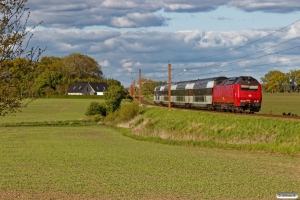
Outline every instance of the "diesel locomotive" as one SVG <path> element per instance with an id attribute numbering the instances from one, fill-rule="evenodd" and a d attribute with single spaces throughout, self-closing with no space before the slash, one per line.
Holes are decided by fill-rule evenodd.
<path id="1" fill-rule="evenodd" d="M 219 77 L 215 77 L 195 80 L 176 82 L 171 84 L 171 107 L 180 107 L 211 110 L 237 112 L 246 112 L 250 113 L 259 112 L 262 101 L 262 96 L 261 85 L 255 78 L 248 76 L 231 77 L 231 78 L 221 76 Z M 165 85 L 157 86 L 154 91 L 154 103 L 157 104 L 168 105 L 168 84 Z"/>

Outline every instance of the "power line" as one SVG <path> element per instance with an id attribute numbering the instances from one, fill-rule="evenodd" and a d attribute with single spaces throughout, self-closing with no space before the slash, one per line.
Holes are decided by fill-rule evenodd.
<path id="1" fill-rule="evenodd" d="M 237 60 L 240 59 L 254 55 L 265 51 L 287 43 L 293 40 L 300 38 L 300 35 L 296 37 L 291 39 L 275 45 L 270 47 L 265 48 L 261 50 L 245 56 L 238 58 L 231 62 L 224 62 L 218 65 L 220 66 L 226 64 L 231 64 L 235 63 L 244 62 L 251 60 L 260 59 L 264 57 L 280 53 L 291 50 L 300 47 L 298 46 L 283 50 L 268 54 L 264 54 L 264 55 L 249 59 L 245 59 L 240 61 Z M 290 24 L 271 33 L 265 36 L 246 44 L 236 48 L 228 50 L 224 52 L 218 53 L 213 55 L 200 58 L 196 59 L 186 60 L 183 61 L 198 61 L 203 59 L 210 58 L 225 54 L 242 48 L 255 43 L 273 35 L 276 33 L 281 31 L 294 24 L 299 22 L 300 20 L 300 19 Z M 149 72 L 146 72 L 146 75 L 155 72 L 157 73 L 158 70 L 161 70 L 165 63 L 163 65 Z M 179 72 L 175 74 L 172 78 L 172 79 L 181 75 L 184 71 L 183 72 Z M 192 69 L 200 68 L 213 67 L 211 66 L 208 66 L 204 67 L 200 67 L 186 68 L 187 70 Z M 165 77 L 161 77 L 158 79 L 165 79 Z M 176 70 L 180 68 L 178 68 L 173 68 L 173 70 Z M 166 69 L 162 71 L 167 71 L 167 69 Z M 270 63 L 273 64 L 275 63 Z M 232 70 L 227 70 L 230 71 Z M 217 73 L 219 72 L 214 72 Z M 210 74 L 212 73 L 207 73 Z"/>
<path id="2" fill-rule="evenodd" d="M 263 37 L 246 44 L 239 47 L 228 50 L 227 51 L 216 54 L 213 55 L 200 58 L 196 59 L 186 60 L 183 61 L 196 61 L 205 59 L 214 57 L 228 53 L 242 48 L 257 42 L 266 38 L 282 30 L 283 30 L 288 27 L 300 21 L 300 19 L 288 25 L 273 32 Z"/>

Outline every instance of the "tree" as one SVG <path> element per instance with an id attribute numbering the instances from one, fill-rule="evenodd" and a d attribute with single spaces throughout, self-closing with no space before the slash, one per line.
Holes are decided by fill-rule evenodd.
<path id="1" fill-rule="evenodd" d="M 113 85 L 109 87 L 107 91 L 104 92 L 104 96 L 105 102 L 107 106 L 107 112 L 110 113 L 114 112 L 116 110 L 120 107 L 121 102 L 124 95 L 123 94 L 123 90 L 124 90 L 121 86 Z"/>
<path id="2" fill-rule="evenodd" d="M 91 102 L 85 114 L 87 116 L 96 115 L 98 114 L 102 116 L 106 116 L 106 105 L 103 103 L 95 102 Z"/>
<path id="3" fill-rule="evenodd" d="M 82 79 L 92 77 L 97 78 L 101 78 L 102 76 L 101 66 L 92 58 L 88 56 L 77 53 L 73 53 L 68 56 L 64 57 L 64 76 L 65 76 L 71 79 L 76 77 Z"/>
<path id="4" fill-rule="evenodd" d="M 35 66 L 35 70 L 38 74 L 43 72 L 44 71 L 48 70 L 49 71 L 57 71 L 63 74 L 63 59 L 59 57 L 49 56 L 45 56 L 40 59 L 40 60 Z"/>
<path id="5" fill-rule="evenodd" d="M 267 92 L 281 92 L 285 90 L 286 89 L 285 87 L 287 82 L 287 78 L 286 78 L 285 74 L 277 70 L 273 70 L 275 71 L 270 71 L 263 77 L 261 79 L 263 86 L 263 90 Z"/>
<path id="6" fill-rule="evenodd" d="M 291 91 L 295 91 L 299 89 L 300 83 L 300 70 L 291 70 L 290 72 L 286 74 L 287 77 L 289 82 L 290 88 Z"/>
<path id="7" fill-rule="evenodd" d="M 40 95 L 43 95 L 46 91 L 50 91 L 49 89 L 45 90 L 46 87 L 50 87 L 53 91 L 57 88 L 55 87 L 60 84 L 62 79 L 62 75 L 57 71 L 43 71 L 35 80 L 35 88 L 36 92 Z"/>
<path id="8" fill-rule="evenodd" d="M 1 19 L 0 24 L 0 116 L 3 116 L 9 113 L 18 111 L 22 107 L 26 105 L 23 100 L 25 97 L 21 93 L 24 88 L 23 82 L 18 80 L 19 75 L 31 68 L 33 68 L 34 63 L 38 60 L 40 55 L 44 51 L 37 47 L 33 47 L 28 50 L 30 40 L 33 36 L 31 32 L 38 24 L 30 29 L 26 27 L 29 16 L 28 8 L 24 7 L 27 0 L 0 0 L 0 15 Z M 23 58 L 28 61 L 21 60 L 18 64 L 18 71 L 11 68 L 11 61 L 18 58 Z"/>
<path id="9" fill-rule="evenodd" d="M 142 94 L 145 95 L 149 95 L 154 93 L 155 86 L 156 87 L 160 85 L 166 84 L 166 82 L 151 80 L 153 79 L 141 78 L 142 88 Z"/>

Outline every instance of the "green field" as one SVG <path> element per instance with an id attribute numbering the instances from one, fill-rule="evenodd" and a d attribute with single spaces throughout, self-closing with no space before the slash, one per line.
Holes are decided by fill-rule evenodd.
<path id="1" fill-rule="evenodd" d="M 63 126 L 48 125 L 52 121 L 80 120 L 85 118 L 84 114 L 89 104 L 94 99 L 38 99 L 30 104 L 20 113 L 15 116 L 1 117 L 0 138 L 0 199 L 275 199 L 276 192 L 295 192 L 300 193 L 300 157 L 271 153 L 243 150 L 235 150 L 231 148 L 207 148 L 192 145 L 186 146 L 184 142 L 180 145 L 166 145 L 151 141 L 139 141 L 123 135 L 119 130 L 100 125 L 77 125 L 76 127 L 69 123 Z M 223 116 L 223 123 L 217 124 L 213 120 L 222 120 L 214 114 L 198 113 L 199 119 L 204 118 L 211 128 L 211 137 L 223 139 L 229 138 L 227 142 L 241 142 L 240 138 L 235 138 L 226 127 L 231 127 L 231 131 L 244 125 L 245 130 L 251 131 L 245 134 L 241 131 L 239 136 L 251 136 L 254 141 L 273 141 L 272 135 L 284 140 L 295 137 L 293 141 L 288 141 L 282 148 L 289 146 L 289 142 L 297 150 L 300 136 L 293 130 L 299 130 L 299 121 L 293 120 L 267 119 L 260 124 L 256 124 L 255 118 L 244 117 L 242 121 L 231 126 L 230 117 Z M 156 110 L 149 109 L 142 112 L 143 121 L 136 121 L 135 127 L 140 127 L 144 122 L 144 127 L 151 129 L 154 133 L 157 128 L 167 128 L 171 133 L 177 125 L 180 129 L 184 125 L 181 120 L 190 118 L 192 111 L 180 111 L 186 113 L 185 117 L 175 114 L 169 117 L 170 111 L 163 110 L 165 123 L 146 119 L 156 115 Z M 268 137 L 259 137 L 259 130 L 274 130 L 274 124 L 278 126 L 276 130 L 286 129 L 290 130 L 289 134 L 277 132 L 273 135 L 271 131 Z M 4 124 L 13 122 L 39 122 L 39 126 L 17 126 L 5 127 Z M 201 122 L 195 121 L 189 132 L 182 131 L 183 135 L 195 137 L 192 133 L 201 126 Z"/>
<path id="2" fill-rule="evenodd" d="M 39 99 L 32 102 L 25 108 L 21 109 L 21 112 L 16 113 L 5 116 L 0 118 L 0 123 L 23 122 L 36 122 L 51 121 L 74 120 L 80 120 L 85 117 L 84 113 L 86 112 L 87 108 L 92 101 L 96 101 L 101 102 L 105 100 L 91 99 Z"/>
<path id="3" fill-rule="evenodd" d="M 261 111 L 258 113 L 269 114 L 275 114 L 282 115 L 283 112 L 288 113 L 296 114 L 300 117 L 300 93 L 263 93 L 263 99 Z"/>
<path id="4" fill-rule="evenodd" d="M 123 136 L 116 131 L 102 126 L 85 126 L 81 127 L 13 127 L 0 128 L 0 199 L 51 199 L 198 199 L 275 199 L 276 192 L 285 191 L 299 192 L 300 178 L 300 158 L 269 154 L 229 150 L 202 148 L 190 148 L 137 141 Z"/>

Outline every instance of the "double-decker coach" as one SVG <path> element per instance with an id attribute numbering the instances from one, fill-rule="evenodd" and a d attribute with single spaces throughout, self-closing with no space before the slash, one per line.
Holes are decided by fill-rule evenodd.
<path id="1" fill-rule="evenodd" d="M 228 78 L 225 77 L 215 77 L 211 78 L 201 79 L 188 81 L 176 82 L 171 84 L 171 106 L 191 108 L 206 109 L 212 108 L 212 95 L 213 89 L 215 85 L 221 83 Z M 165 85 L 157 86 L 154 91 L 154 103 L 159 104 L 168 105 L 168 84 Z"/>

